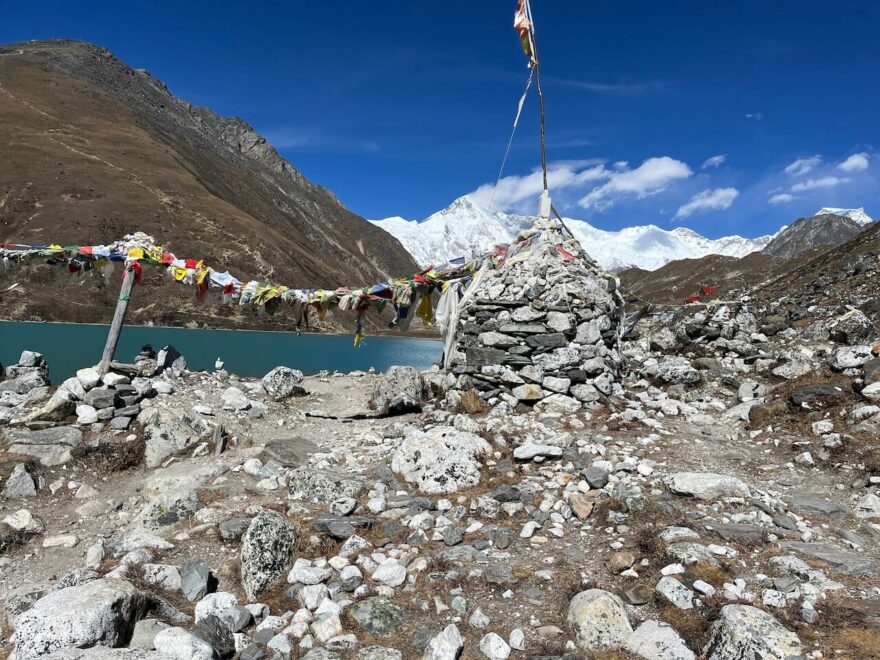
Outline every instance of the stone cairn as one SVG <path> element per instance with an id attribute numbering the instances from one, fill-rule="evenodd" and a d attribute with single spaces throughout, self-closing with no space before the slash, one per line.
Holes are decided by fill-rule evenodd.
<path id="1" fill-rule="evenodd" d="M 596 406 L 605 396 L 623 393 L 619 381 L 621 363 L 619 350 L 624 302 L 617 278 L 602 271 L 574 237 L 563 236 L 555 223 L 539 219 L 534 227 L 538 232 L 526 248 L 513 244 L 504 264 L 477 277 L 462 301 L 447 366 L 451 385 L 450 403 L 474 404 L 476 392 L 484 404 L 494 405 L 502 401 L 520 409 L 537 405 L 549 410 L 575 411 Z"/>

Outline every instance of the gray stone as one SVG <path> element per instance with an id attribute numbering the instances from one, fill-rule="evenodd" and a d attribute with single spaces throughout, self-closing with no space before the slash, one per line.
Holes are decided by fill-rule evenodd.
<path id="1" fill-rule="evenodd" d="M 783 549 L 793 551 L 820 559 L 826 562 L 842 573 L 855 576 L 875 574 L 880 568 L 869 555 L 843 549 L 830 542 L 817 542 L 781 541 L 780 545 Z"/>
<path id="2" fill-rule="evenodd" d="M 742 660 L 746 658 L 773 658 L 783 660 L 802 657 L 804 651 L 798 636 L 785 628 L 770 614 L 751 606 L 734 604 L 724 606 L 712 627 L 709 641 L 703 650 L 708 660 Z"/>
<path id="3" fill-rule="evenodd" d="M 307 466 L 301 466 L 289 472 L 288 494 L 291 499 L 309 502 L 315 504 L 330 504 L 334 501 L 343 498 L 357 498 L 364 486 L 363 480 L 356 476 L 346 472 L 337 472 L 322 470 L 316 470 Z"/>
<path id="4" fill-rule="evenodd" d="M 232 632 L 226 622 L 216 615 L 210 614 L 199 619 L 193 629 L 192 634 L 209 644 L 219 658 L 224 659 L 232 658 L 235 653 L 235 643 Z"/>
<path id="5" fill-rule="evenodd" d="M 704 500 L 716 500 L 723 497 L 750 497 L 751 493 L 747 485 L 737 478 L 732 476 L 712 473 L 680 472 L 671 475 L 664 480 L 670 491 L 676 494 L 691 496 Z"/>
<path id="6" fill-rule="evenodd" d="M 598 589 L 591 589 L 579 593 L 573 597 L 568 607 L 567 622 L 575 634 L 578 647 L 587 651 L 602 651 L 620 646 L 633 631 L 623 603 L 620 598 L 609 592 Z"/>
<path id="7" fill-rule="evenodd" d="M 105 387 L 91 389 L 83 399 L 84 403 L 98 409 L 114 407 L 117 396 L 117 392 L 113 389 Z"/>
<path id="8" fill-rule="evenodd" d="M 656 591 L 666 598 L 672 604 L 682 610 L 688 610 L 693 608 L 693 592 L 688 588 L 672 576 L 665 576 L 661 578 L 656 587 Z"/>
<path id="9" fill-rule="evenodd" d="M 223 401 L 223 408 L 234 411 L 243 411 L 249 409 L 251 406 L 251 402 L 241 389 L 233 386 L 226 389 L 223 393 L 221 397 Z"/>
<path id="10" fill-rule="evenodd" d="M 296 530 L 292 523 L 279 513 L 272 511 L 263 511 L 253 519 L 242 539 L 241 560 L 242 585 L 249 599 L 254 600 L 269 584 L 283 573 L 292 552 L 296 539 Z"/>
<path id="11" fill-rule="evenodd" d="M 98 645 L 114 647 L 127 643 L 131 636 L 136 622 L 143 617 L 148 605 L 148 600 L 145 595 L 126 582 L 113 579 L 97 579 L 80 585 L 52 591 L 38 601 L 28 610 L 19 616 L 16 623 L 16 645 L 13 657 L 17 660 L 25 660 L 70 647 L 85 647 Z"/>
<path id="12" fill-rule="evenodd" d="M 133 634 L 129 644 L 129 648 L 140 649 L 154 649 L 154 637 L 162 630 L 170 626 L 156 619 L 150 618 L 139 620 L 135 625 Z"/>
<path id="13" fill-rule="evenodd" d="M 836 503 L 808 492 L 795 492 L 788 496 L 787 500 L 790 508 L 797 513 L 805 515 L 837 517 L 842 516 L 846 513 L 846 509 Z"/>
<path id="14" fill-rule="evenodd" d="M 66 426 L 36 430 L 18 429 L 8 432 L 6 439 L 9 444 L 9 453 L 31 456 L 36 459 L 44 466 L 53 467 L 71 460 L 73 450 L 81 446 L 83 442 L 83 433 L 78 429 Z"/>
<path id="15" fill-rule="evenodd" d="M 514 459 L 521 461 L 530 461 L 536 458 L 558 458 L 562 456 L 563 451 L 561 447 L 553 445 L 544 445 L 532 443 L 526 443 L 515 448 L 513 454 Z"/>
<path id="16" fill-rule="evenodd" d="M 674 384 L 693 385 L 699 382 L 701 378 L 699 371 L 692 366 L 690 362 L 686 358 L 679 356 L 665 356 L 655 363 L 646 365 L 642 370 L 645 375 L 669 384 Z"/>
<path id="17" fill-rule="evenodd" d="M 138 421 L 143 425 L 146 440 L 145 463 L 148 468 L 155 468 L 162 464 L 167 457 L 191 446 L 202 436 L 207 434 L 208 428 L 204 421 L 184 410 L 161 407 L 146 408 L 138 417 Z"/>
<path id="18" fill-rule="evenodd" d="M 143 530 L 156 531 L 191 518 L 199 508 L 198 496 L 196 490 L 181 488 L 170 490 L 162 494 L 152 497 L 132 521 L 129 526 L 129 530 L 134 532 Z"/>
<path id="19" fill-rule="evenodd" d="M 11 474 L 3 485 L 2 496 L 9 498 L 31 497 L 36 495 L 36 486 L 34 480 L 28 472 L 25 464 L 20 463 L 15 465 Z"/>
<path id="20" fill-rule="evenodd" d="M 401 651 L 391 648 L 375 646 L 370 646 L 358 650 L 355 656 L 355 660 L 403 660 L 403 655 Z"/>
<path id="21" fill-rule="evenodd" d="M 451 493 L 476 485 L 480 479 L 483 459 L 491 454 L 491 445 L 484 439 L 472 433 L 457 430 L 453 427 L 441 426 L 424 431 L 414 428 L 409 430 L 393 456 L 391 466 L 393 471 L 403 477 L 407 482 L 417 484 L 422 493 L 435 494 Z"/>
<path id="22" fill-rule="evenodd" d="M 392 366 L 377 379 L 370 400 L 370 408 L 380 415 L 390 415 L 406 413 L 420 410 L 425 394 L 425 386 L 419 373 L 414 367 Z"/>
<path id="23" fill-rule="evenodd" d="M 215 580 L 207 564 L 201 558 L 193 558 L 185 563 L 179 570 L 181 581 L 181 590 L 186 597 L 191 602 L 202 599 L 210 590 Z"/>
<path id="24" fill-rule="evenodd" d="M 175 660 L 216 660 L 215 651 L 209 643 L 179 627 L 171 627 L 159 631 L 154 639 L 155 648 Z"/>
<path id="25" fill-rule="evenodd" d="M 695 660 L 696 656 L 687 646 L 685 642 L 672 626 L 662 621 L 650 620 L 644 622 L 630 635 L 625 640 L 624 649 L 629 652 L 646 660 Z"/>
<path id="26" fill-rule="evenodd" d="M 373 635 L 388 635 L 401 626 L 405 620 L 404 610 L 387 599 L 380 597 L 372 597 L 356 603 L 350 606 L 349 611 L 352 617 L 362 629 Z"/>
<path id="27" fill-rule="evenodd" d="M 596 466 L 592 466 L 582 471 L 582 475 L 592 489 L 602 489 L 608 484 L 609 478 L 609 473 L 603 468 Z"/>
<path id="28" fill-rule="evenodd" d="M 228 541 L 233 541 L 238 539 L 243 535 L 250 523 L 251 518 L 233 518 L 221 522 L 218 526 L 218 530 L 222 539 Z"/>
<path id="29" fill-rule="evenodd" d="M 273 369 L 262 378 L 261 383 L 264 389 L 269 396 L 276 401 L 284 400 L 294 396 L 301 396 L 305 394 L 305 390 L 302 385 L 304 379 L 304 375 L 301 371 L 287 367 L 280 366 Z"/>

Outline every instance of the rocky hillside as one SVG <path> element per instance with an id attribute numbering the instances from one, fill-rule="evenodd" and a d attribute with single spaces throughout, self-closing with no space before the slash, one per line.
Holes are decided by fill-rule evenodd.
<path id="1" fill-rule="evenodd" d="M 416 271 L 416 264 L 395 238 L 346 209 L 328 190 L 310 182 L 242 119 L 226 117 L 173 96 L 163 83 L 145 71 L 133 69 L 102 48 L 78 41 L 26 42 L 0 47 L 0 143 L 4 144 L 0 167 L 0 241 L 88 244 L 109 241 L 138 229 L 153 235 L 179 256 L 199 258 L 247 278 L 266 278 L 301 287 L 364 284 Z M 60 305 L 58 291 L 66 282 L 56 274 L 31 273 L 22 279 L 16 297 L 4 300 L 4 317 L 103 321 L 110 313 L 115 294 L 88 286 Z M 161 320 L 171 313 L 194 316 L 210 323 L 214 310 L 195 311 L 175 293 L 157 290 L 134 298 L 133 320 Z"/>
<path id="2" fill-rule="evenodd" d="M 551 361 L 571 352 L 534 324 L 511 331 L 533 338 L 540 358 L 518 373 L 496 364 L 481 373 L 498 375 L 498 394 L 480 405 L 448 387 L 468 376 L 397 368 L 385 374 L 354 373 L 309 377 L 281 366 L 260 380 L 238 378 L 221 370 L 193 373 L 171 349 L 137 356 L 134 366 L 101 377 L 88 367 L 56 387 L 49 385 L 50 364 L 29 350 L 0 377 L 0 657 L 70 660 L 151 659 L 431 660 L 533 658 L 600 660 L 866 659 L 880 657 L 880 399 L 880 307 L 876 303 L 878 226 L 862 241 L 831 250 L 748 300 L 647 316 L 621 345 L 621 387 L 594 400 L 589 411 L 568 395 L 556 393 Z M 830 279 L 810 288 L 819 271 Z"/>
<path id="3" fill-rule="evenodd" d="M 774 256 L 785 257 L 795 257 L 809 249 L 824 246 L 834 246 L 845 242 L 862 232 L 866 228 L 864 224 L 845 216 L 830 213 L 826 213 L 806 218 L 801 218 L 775 236 L 772 241 L 763 248 L 763 252 Z"/>

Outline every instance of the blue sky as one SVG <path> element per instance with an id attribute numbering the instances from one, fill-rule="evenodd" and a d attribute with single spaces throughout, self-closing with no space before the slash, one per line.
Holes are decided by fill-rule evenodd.
<path id="1" fill-rule="evenodd" d="M 733 2 L 617 0 L 533 0 L 547 101 L 548 143 L 554 199 L 562 212 L 607 229 L 650 222 L 663 227 L 688 226 L 712 237 L 733 233 L 755 236 L 824 206 L 861 207 L 880 217 L 880 165 L 878 125 L 880 56 L 876 43 L 880 4 L 874 0 L 786 0 Z M 536 96 L 530 96 L 505 172 L 509 176 L 494 194 L 485 187 L 494 183 L 527 71 L 512 25 L 513 0 L 343 2 L 119 1 L 0 0 L 0 42 L 57 37 L 85 39 L 108 47 L 132 66 L 147 68 L 178 96 L 248 120 L 309 178 L 333 190 L 349 208 L 371 219 L 395 215 L 420 219 L 470 191 L 506 210 L 534 211 L 535 168 L 538 164 Z"/>

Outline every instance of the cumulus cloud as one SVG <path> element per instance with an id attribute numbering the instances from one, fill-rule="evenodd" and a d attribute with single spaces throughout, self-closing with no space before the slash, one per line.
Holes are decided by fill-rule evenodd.
<path id="1" fill-rule="evenodd" d="M 728 209 L 739 195 L 739 191 L 735 188 L 730 187 L 724 188 L 708 189 L 696 194 L 685 204 L 678 209 L 675 215 L 675 219 L 680 219 L 688 217 L 695 213 L 712 210 L 723 210 Z"/>
<path id="2" fill-rule="evenodd" d="M 726 160 L 726 154 L 721 154 L 719 155 L 713 156 L 705 160 L 702 165 L 700 169 L 704 170 L 712 168 L 716 168 L 723 164 Z"/>
<path id="3" fill-rule="evenodd" d="M 821 164 L 822 160 L 821 155 L 815 155 L 810 157 L 798 159 L 787 166 L 784 170 L 785 173 L 796 177 L 805 175 Z"/>
<path id="4" fill-rule="evenodd" d="M 484 184 L 470 194 L 475 202 L 487 208 L 511 209 L 524 200 L 536 198 L 543 190 L 543 175 L 539 169 L 527 175 L 512 175 L 500 179 L 497 184 Z M 571 161 L 551 164 L 548 168 L 548 186 L 552 192 L 581 187 L 593 182 L 605 179 L 612 175 L 614 171 L 609 171 L 602 162 L 592 161 Z"/>
<path id="5" fill-rule="evenodd" d="M 810 179 L 793 185 L 789 191 L 793 193 L 804 192 L 817 189 L 824 188 L 834 187 L 849 180 L 845 178 L 840 178 L 833 176 L 827 176 L 816 179 Z"/>
<path id="6" fill-rule="evenodd" d="M 786 193 L 780 193 L 772 195 L 769 199 L 770 204 L 778 204 L 787 203 L 792 201 L 796 198 L 792 194 Z"/>
<path id="7" fill-rule="evenodd" d="M 579 200 L 579 205 L 584 208 L 600 211 L 610 208 L 617 198 L 631 196 L 641 199 L 647 196 L 661 192 L 674 182 L 692 176 L 692 171 L 685 163 L 667 156 L 646 159 L 639 167 L 632 169 L 623 167 L 611 173 L 606 182 L 595 188 Z"/>
<path id="8" fill-rule="evenodd" d="M 845 172 L 860 172 L 868 169 L 869 165 L 869 155 L 863 152 L 861 153 L 853 154 L 837 166 L 838 169 Z"/>

